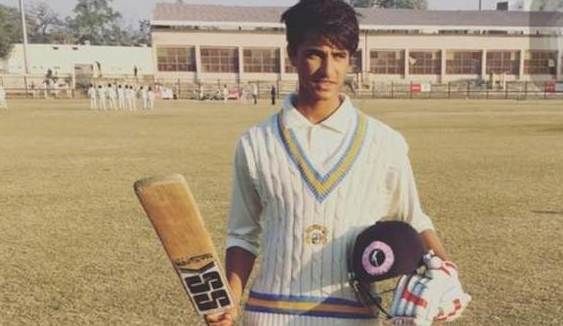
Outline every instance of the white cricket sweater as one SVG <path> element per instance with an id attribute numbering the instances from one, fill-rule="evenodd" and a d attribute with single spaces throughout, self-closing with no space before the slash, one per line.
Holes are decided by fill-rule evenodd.
<path id="1" fill-rule="evenodd" d="M 317 168 L 290 127 L 286 126 L 284 116 L 291 107 L 291 101 L 286 100 L 282 111 L 245 133 L 238 142 L 235 160 L 235 176 L 227 247 L 238 246 L 262 257 L 262 266 L 252 287 L 245 314 L 245 325 L 328 325 L 356 325 L 364 323 L 373 325 L 374 321 L 358 302 L 348 283 L 347 258 L 357 234 L 382 218 L 404 220 L 420 231 L 433 228 L 431 221 L 422 211 L 407 154 L 408 148 L 402 136 L 382 123 L 366 116 L 354 108 L 348 112 L 352 119 L 348 136 L 343 138 L 346 144 L 333 144 L 341 149 L 336 152 L 332 167 L 325 169 Z M 342 106 L 353 106 L 346 98 Z"/>

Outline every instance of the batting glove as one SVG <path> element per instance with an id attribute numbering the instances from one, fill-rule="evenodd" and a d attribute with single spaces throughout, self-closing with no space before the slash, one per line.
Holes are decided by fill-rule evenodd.
<path id="1" fill-rule="evenodd" d="M 401 277 L 395 290 L 391 312 L 394 317 L 392 321 L 394 325 L 420 325 L 420 326 L 431 325 L 435 321 L 451 321 L 459 317 L 472 298 L 463 291 L 461 284 L 458 278 L 457 267 L 452 262 L 444 261 L 431 253 L 424 257 L 424 261 L 427 269 L 422 273 L 407 275 Z"/>

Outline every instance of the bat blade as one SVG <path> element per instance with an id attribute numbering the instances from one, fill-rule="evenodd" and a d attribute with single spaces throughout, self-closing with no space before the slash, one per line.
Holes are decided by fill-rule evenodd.
<path id="1" fill-rule="evenodd" d="M 134 183 L 135 192 L 138 197 L 181 281 L 197 313 L 201 315 L 223 312 L 233 307 L 232 296 L 211 238 L 206 228 L 202 217 L 188 185 L 183 176 L 176 174 L 162 177 L 153 177 L 139 180 Z"/>

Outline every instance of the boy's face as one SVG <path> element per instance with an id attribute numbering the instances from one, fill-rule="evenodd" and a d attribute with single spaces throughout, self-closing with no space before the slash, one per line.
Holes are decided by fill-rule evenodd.
<path id="1" fill-rule="evenodd" d="M 332 100 L 338 97 L 345 80 L 347 74 L 349 70 L 350 62 L 349 52 L 345 49 L 338 47 L 334 45 L 324 38 L 310 38 L 295 49 L 291 58 L 292 63 L 296 68 L 299 78 L 299 94 L 303 100 L 314 102 Z"/>

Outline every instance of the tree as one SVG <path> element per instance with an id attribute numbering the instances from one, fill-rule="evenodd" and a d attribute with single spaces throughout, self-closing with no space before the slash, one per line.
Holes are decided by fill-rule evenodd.
<path id="1" fill-rule="evenodd" d="M 21 22 L 18 9 L 11 7 L 0 5 L 0 58 L 6 58 L 10 53 L 14 43 L 21 42 L 22 37 L 21 28 Z"/>
<path id="2" fill-rule="evenodd" d="M 563 1 L 561 0 L 535 0 L 530 3 L 530 7 L 529 10 L 532 11 L 561 11 L 563 8 Z"/>
<path id="3" fill-rule="evenodd" d="M 121 14 L 113 9 L 111 5 L 112 0 L 79 0 L 73 11 L 75 15 L 73 18 L 67 18 L 67 23 L 73 34 L 75 39 L 80 43 L 88 41 L 92 44 L 97 45 L 109 44 L 114 43 L 116 39 L 121 39 L 121 34 L 119 25 L 119 21 Z"/>
<path id="4" fill-rule="evenodd" d="M 136 39 L 135 37 L 136 44 L 140 44 L 151 45 L 151 27 L 150 20 L 148 19 L 141 19 L 143 20 L 139 20 L 139 28 L 136 34 Z"/>
<path id="5" fill-rule="evenodd" d="M 57 43 L 70 44 L 83 43 L 87 41 L 94 45 L 110 45 L 133 46 L 142 44 L 150 45 L 150 21 L 146 19 L 140 20 L 137 27 L 123 26 L 120 13 L 114 10 L 111 6 L 112 0 L 79 0 L 73 11 L 73 17 L 67 17 L 63 18 L 50 8 L 47 2 L 35 3 L 28 7 L 26 20 L 28 35 L 30 43 Z M 0 5 L 0 57 L 5 57 L 10 53 L 13 43 L 21 42 L 22 37 L 20 15 L 19 9 Z"/>
<path id="6" fill-rule="evenodd" d="M 351 4 L 355 7 L 360 7 L 367 8 L 371 7 L 386 8 L 395 8 L 418 9 L 427 9 L 427 0 L 351 0 Z"/>
<path id="7" fill-rule="evenodd" d="M 30 42 L 37 43 L 51 43 L 53 40 L 54 35 L 51 33 L 55 31 L 60 32 L 66 28 L 64 21 L 60 18 L 58 14 L 51 9 L 47 3 L 43 2 L 35 3 L 28 9 L 27 22 L 29 38 Z"/>

